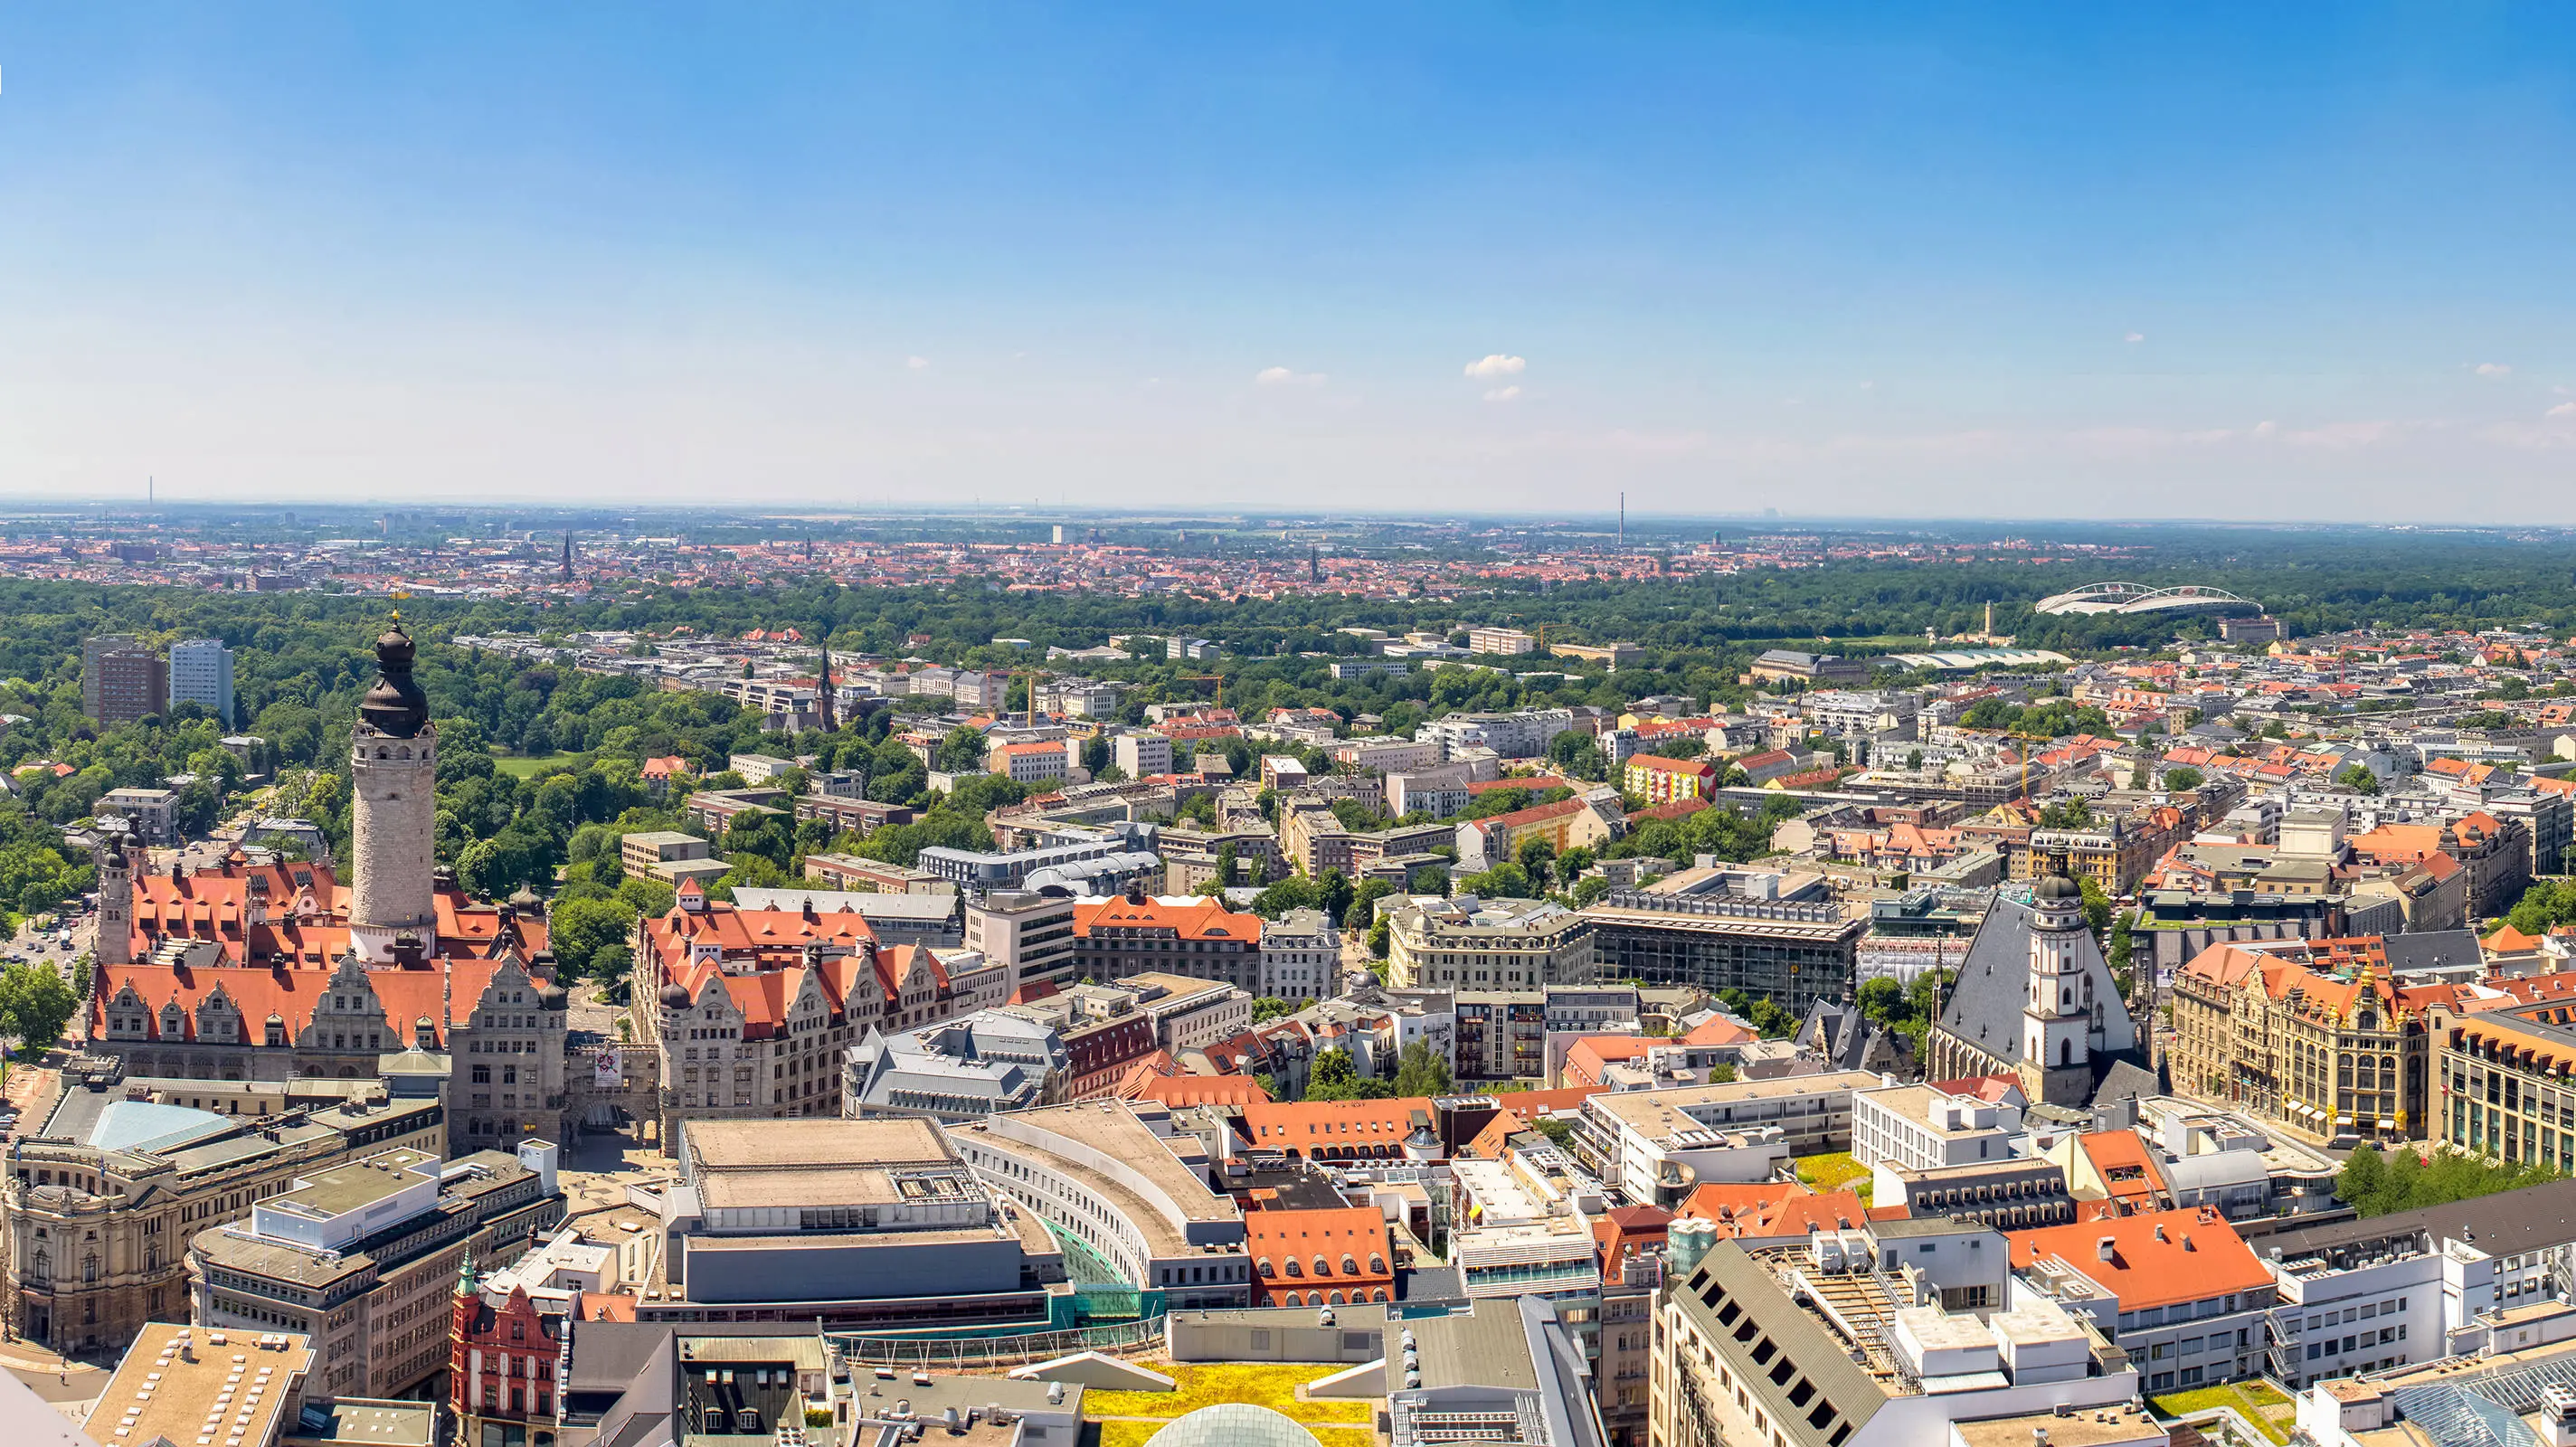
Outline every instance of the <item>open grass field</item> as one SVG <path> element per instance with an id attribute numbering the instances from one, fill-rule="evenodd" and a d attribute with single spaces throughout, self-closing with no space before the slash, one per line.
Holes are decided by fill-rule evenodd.
<path id="1" fill-rule="evenodd" d="M 2159 1413 L 2171 1418 L 2219 1407 L 2231 1407 L 2276 1443 L 2288 1446 L 2297 1408 L 2291 1399 L 2259 1382 L 2227 1384 L 2149 1398 L 2150 1405 Z"/>
<path id="2" fill-rule="evenodd" d="M 574 762 L 579 756 L 566 752 L 559 752 L 541 756 L 496 756 L 494 762 L 497 771 L 519 778 L 526 778 L 549 766 Z"/>

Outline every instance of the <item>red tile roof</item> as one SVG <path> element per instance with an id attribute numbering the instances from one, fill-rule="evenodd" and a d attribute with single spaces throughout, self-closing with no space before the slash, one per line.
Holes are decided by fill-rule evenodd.
<path id="1" fill-rule="evenodd" d="M 1397 1097 L 1382 1099 L 1323 1102 L 1269 1102 L 1246 1105 L 1241 1114 L 1253 1148 L 1290 1150 L 1311 1156 L 1322 1150 L 1339 1154 L 1396 1155 L 1418 1122 L 1428 1126 L 1434 1115 L 1429 1097 Z"/>
<path id="2" fill-rule="evenodd" d="M 1320 1289 L 1345 1293 L 1345 1300 L 1387 1300 L 1392 1288 L 1392 1252 L 1387 1221 L 1376 1207 L 1364 1206 L 1339 1208 L 1257 1209 L 1244 1212 L 1245 1250 L 1253 1265 L 1257 1290 L 1267 1305 L 1281 1293 Z"/>
<path id="3" fill-rule="evenodd" d="M 2055 1258 L 2114 1293 L 2123 1312 L 2268 1291 L 2274 1282 L 2262 1264 L 2223 1217 L 2197 1209 L 2179 1209 L 2120 1217 L 2098 1218 L 2008 1234 L 2012 1266 L 2024 1269 L 2045 1258 Z M 2103 1242 L 2108 1241 L 2108 1259 L 2104 1259 Z"/>
<path id="4" fill-rule="evenodd" d="M 1206 896 L 1175 902 L 1149 897 L 1139 901 L 1121 895 L 1093 903 L 1077 902 L 1074 908 L 1075 936 L 1088 937 L 1095 929 L 1169 929 L 1183 940 L 1233 940 L 1256 944 L 1261 937 L 1262 920 L 1257 914 L 1229 912 L 1221 901 Z"/>

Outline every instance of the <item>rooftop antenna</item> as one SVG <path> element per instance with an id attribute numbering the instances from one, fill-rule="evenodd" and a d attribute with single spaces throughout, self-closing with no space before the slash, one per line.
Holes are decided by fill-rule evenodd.
<path id="1" fill-rule="evenodd" d="M 1624 549 L 1625 535 L 1625 494 L 1622 490 L 1619 494 L 1618 515 L 1618 535 L 1619 543 Z"/>

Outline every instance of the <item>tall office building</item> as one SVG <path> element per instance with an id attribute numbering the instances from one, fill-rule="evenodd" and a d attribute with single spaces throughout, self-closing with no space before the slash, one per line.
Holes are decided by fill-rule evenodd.
<path id="1" fill-rule="evenodd" d="M 88 717 L 103 724 L 131 721 L 167 710 L 167 668 L 159 655 L 130 635 L 100 635 L 84 641 L 82 679 L 83 711 Z"/>
<path id="2" fill-rule="evenodd" d="M 198 639 L 176 643 L 170 648 L 167 697 L 170 703 L 194 702 L 205 708 L 226 729 L 234 727 L 233 653 L 218 639 Z"/>

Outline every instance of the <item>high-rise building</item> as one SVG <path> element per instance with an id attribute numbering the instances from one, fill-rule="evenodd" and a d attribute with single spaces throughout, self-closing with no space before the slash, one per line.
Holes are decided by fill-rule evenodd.
<path id="1" fill-rule="evenodd" d="M 1069 897 L 997 889 L 965 907 L 964 946 L 1008 967 L 1013 985 L 1032 980 L 1069 981 L 1076 963 L 1075 902 Z"/>
<path id="2" fill-rule="evenodd" d="M 167 697 L 171 704 L 194 702 L 207 710 L 225 728 L 233 727 L 234 692 L 233 653 L 218 639 L 195 639 L 173 644 L 169 654 Z"/>
<path id="3" fill-rule="evenodd" d="M 84 714 L 102 724 L 128 722 L 166 711 L 168 700 L 168 680 L 165 663 L 157 653 L 130 635 L 102 635 L 85 640 L 83 651 L 82 692 Z"/>
<path id="4" fill-rule="evenodd" d="M 362 700 L 352 739 L 354 887 L 349 918 L 352 950 L 370 963 L 389 960 L 398 935 L 411 934 L 435 955 L 434 854 L 436 729 L 429 721 L 427 700 L 413 676 L 414 644 L 397 619 L 376 642 L 380 677 Z"/>

